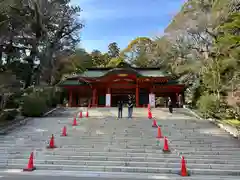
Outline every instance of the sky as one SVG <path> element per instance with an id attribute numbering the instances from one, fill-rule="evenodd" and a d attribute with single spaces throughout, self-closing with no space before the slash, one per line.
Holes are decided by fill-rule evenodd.
<path id="1" fill-rule="evenodd" d="M 131 41 L 137 37 L 152 37 L 161 36 L 169 23 L 174 16 L 179 11 L 185 0 L 71 0 L 71 4 L 78 5 L 81 7 L 82 11 L 80 14 L 80 18 L 84 25 L 85 26 L 82 30 L 80 35 L 81 39 L 80 47 L 85 48 L 89 52 L 95 49 L 97 49 L 103 52 L 106 52 L 109 44 L 112 42 L 117 42 L 118 46 L 122 49 L 126 47 Z"/>

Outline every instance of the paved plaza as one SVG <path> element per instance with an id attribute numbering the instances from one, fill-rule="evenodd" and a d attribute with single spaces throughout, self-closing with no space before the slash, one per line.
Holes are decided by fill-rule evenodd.
<path id="1" fill-rule="evenodd" d="M 99 180 L 108 178 L 117 180 L 120 179 L 161 179 L 165 180 L 190 179 L 201 180 L 205 179 L 214 180 L 224 179 L 225 180 L 236 180 L 240 178 L 240 142 L 232 137 L 227 133 L 207 121 L 199 120 L 194 117 L 185 109 L 177 109 L 172 115 L 168 113 L 167 109 L 154 108 L 152 112 L 161 128 L 162 132 L 169 140 L 169 145 L 172 153 L 165 154 L 162 152 L 163 144 L 163 139 L 158 143 L 156 137 L 157 133 L 157 129 L 151 127 L 152 121 L 147 119 L 147 108 L 142 108 L 134 109 L 133 119 L 127 119 L 127 109 L 124 109 L 123 118 L 119 120 L 116 117 L 118 111 L 114 108 L 96 108 L 90 109 L 88 118 L 77 119 L 78 126 L 74 127 L 72 125 L 74 115 L 79 112 L 81 108 L 69 108 L 56 111 L 51 116 L 42 118 L 35 118 L 11 133 L 0 136 L 0 180 L 4 179 L 8 180 L 13 179 L 23 180 L 43 178 L 47 180 L 62 179 L 74 180 L 78 177 L 84 177 L 85 180 Z M 192 176 L 186 177 L 179 176 L 181 156 L 185 157 L 188 170 Z M 27 166 L 29 156 L 32 151 L 34 152 L 34 162 L 37 170 L 30 172 L 21 172 Z M 47 149 L 46 147 L 52 134 L 55 136 L 56 149 Z M 67 127 L 67 137 L 61 137 L 61 133 L 63 126 Z"/>

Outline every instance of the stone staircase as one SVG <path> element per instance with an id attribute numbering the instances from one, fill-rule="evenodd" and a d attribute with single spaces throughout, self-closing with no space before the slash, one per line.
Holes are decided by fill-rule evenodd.
<path id="1" fill-rule="evenodd" d="M 154 111 L 155 117 L 161 116 L 158 121 L 162 128 L 163 134 L 167 136 L 170 142 L 171 153 L 165 155 L 162 151 L 163 141 L 161 138 L 159 146 L 156 137 L 156 128 L 151 127 L 152 122 L 144 117 L 146 109 L 138 109 L 134 112 L 139 115 L 131 120 L 124 118 L 120 120 L 116 120 L 116 109 L 90 109 L 90 117 L 78 120 L 78 127 L 71 127 L 73 114 L 79 111 L 79 109 L 69 109 L 65 111 L 58 117 L 39 118 L 34 120 L 20 130 L 5 136 L 0 136 L 0 167 L 2 170 L 7 169 L 23 169 L 27 164 L 31 150 L 35 152 L 35 164 L 37 168 L 36 172 L 41 171 L 79 172 L 102 172 L 128 174 L 136 178 L 142 178 L 165 175 L 162 179 L 182 179 L 177 175 L 180 170 L 180 156 L 184 155 L 187 162 L 187 166 L 191 176 L 187 179 L 197 179 L 201 180 L 206 179 L 218 180 L 222 178 L 226 180 L 240 178 L 240 144 L 238 140 L 233 139 L 226 133 L 207 122 L 202 121 L 177 113 L 171 116 L 159 109 Z M 47 143 L 51 134 L 55 134 L 56 149 L 46 149 Z M 68 137 L 60 137 L 61 129 L 65 124 L 67 128 Z"/>

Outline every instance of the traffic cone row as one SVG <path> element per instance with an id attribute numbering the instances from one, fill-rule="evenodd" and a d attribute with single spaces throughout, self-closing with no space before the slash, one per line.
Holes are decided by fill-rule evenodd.
<path id="1" fill-rule="evenodd" d="M 31 152 L 28 163 L 26 168 L 23 169 L 23 171 L 32 171 L 36 170 L 36 167 L 34 165 L 34 154 L 35 153 Z M 50 139 L 49 144 L 47 147 L 49 149 L 53 149 L 58 147 L 55 144 L 54 137 L 53 133 Z M 62 132 L 61 136 L 67 136 L 67 129 L 65 125 L 62 130 Z M 71 125 L 76 126 L 77 126 L 77 120 L 75 115 L 74 117 L 73 124 Z M 79 116 L 79 118 L 82 118 L 83 117 L 82 112 L 83 111 L 80 111 Z M 89 117 L 89 114 L 87 109 L 86 116 L 87 117 Z"/>
<path id="2" fill-rule="evenodd" d="M 157 122 L 155 118 L 152 123 L 152 127 L 157 127 L 157 134 L 156 138 L 158 139 L 157 142 L 157 146 L 159 146 L 159 142 L 160 144 L 159 139 L 165 138 L 164 139 L 164 145 L 162 151 L 165 153 L 170 153 L 171 151 L 168 144 L 168 140 L 166 136 L 163 137 L 161 129 L 159 125 L 157 125 Z M 181 176 L 190 176 L 190 175 L 187 170 L 185 158 L 182 155 L 181 160 L 181 168 L 179 174 Z"/>

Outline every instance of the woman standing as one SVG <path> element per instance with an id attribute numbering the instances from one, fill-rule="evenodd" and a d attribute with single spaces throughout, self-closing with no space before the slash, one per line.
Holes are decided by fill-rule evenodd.
<path id="1" fill-rule="evenodd" d="M 128 118 L 132 118 L 133 108 L 133 103 L 131 99 L 129 99 L 128 104 Z"/>

